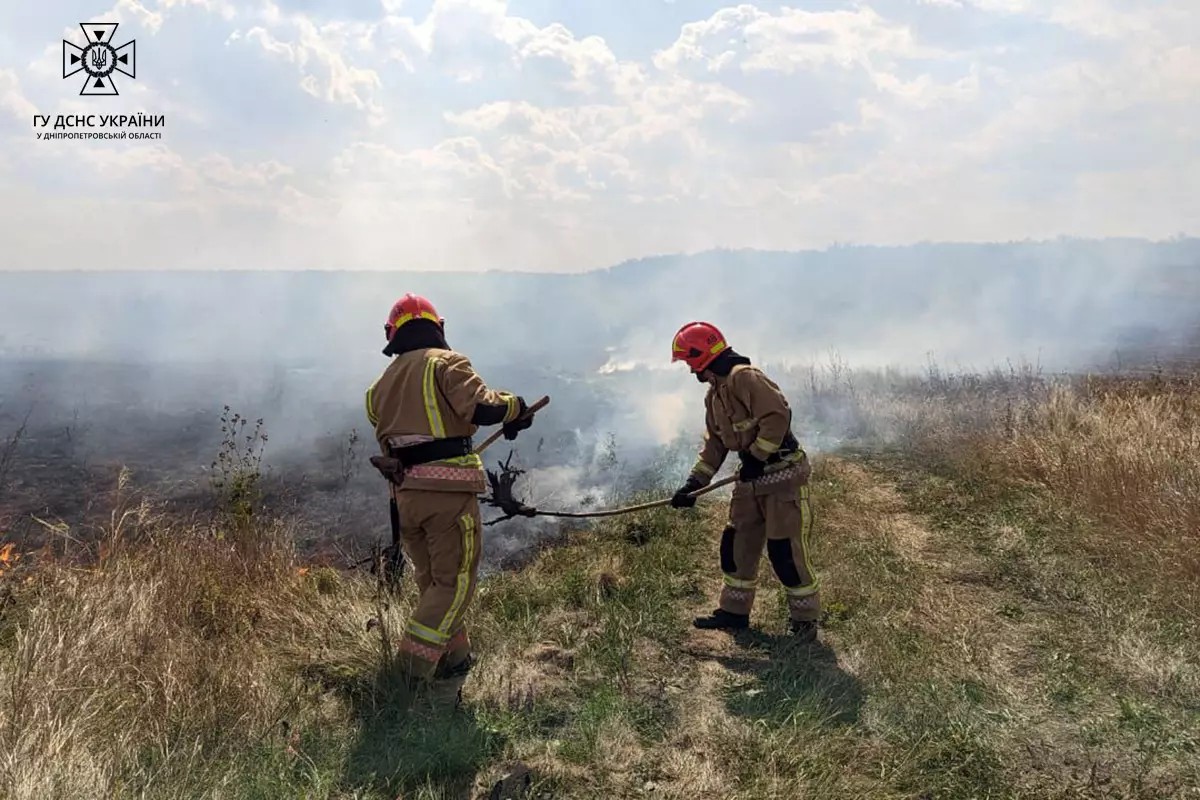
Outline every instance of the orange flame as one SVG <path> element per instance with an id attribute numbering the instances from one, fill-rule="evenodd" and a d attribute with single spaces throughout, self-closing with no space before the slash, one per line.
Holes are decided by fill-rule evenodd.
<path id="1" fill-rule="evenodd" d="M 15 551 L 15 545 L 10 543 L 0 546 L 0 575 L 2 575 L 20 559 L 20 554 Z"/>

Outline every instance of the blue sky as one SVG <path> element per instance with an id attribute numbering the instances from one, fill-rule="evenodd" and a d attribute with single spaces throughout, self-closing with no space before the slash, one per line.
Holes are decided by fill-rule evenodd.
<path id="1" fill-rule="evenodd" d="M 580 270 L 649 254 L 727 247 L 794 249 L 846 243 L 1044 238 L 1062 235 L 1163 237 L 1194 232 L 1200 204 L 1200 11 L 1193 0 L 904 0 L 730 3 L 717 0 L 114 0 L 57 0 L 0 6 L 0 212 L 5 248 L 0 268 L 296 268 Z M 78 78 L 61 79 L 61 39 L 80 40 L 78 22 L 119 22 L 118 43 L 137 38 L 138 77 L 119 81 L 120 97 L 78 97 Z M 167 116 L 162 142 L 37 141 L 32 115 L 139 113 Z"/>

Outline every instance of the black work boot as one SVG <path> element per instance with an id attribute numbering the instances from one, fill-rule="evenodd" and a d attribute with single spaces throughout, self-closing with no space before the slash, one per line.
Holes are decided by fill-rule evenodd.
<path id="1" fill-rule="evenodd" d="M 749 627 L 749 615 L 734 614 L 718 608 L 710 616 L 694 618 L 693 626 L 699 629 L 720 629 L 741 630 Z"/>
<path id="2" fill-rule="evenodd" d="M 792 620 L 790 623 L 790 631 L 796 641 L 807 644 L 815 641 L 817 637 L 817 624 L 813 621 L 802 621 Z"/>

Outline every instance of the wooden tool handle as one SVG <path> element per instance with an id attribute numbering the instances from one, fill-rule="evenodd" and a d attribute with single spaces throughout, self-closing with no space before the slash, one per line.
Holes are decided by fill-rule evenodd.
<path id="1" fill-rule="evenodd" d="M 549 396 L 545 396 L 526 408 L 525 413 L 521 415 L 520 419 L 528 418 L 549 404 L 550 400 Z M 473 451 L 479 455 L 503 435 L 503 425 L 501 428 L 492 434 L 480 445 Z"/>

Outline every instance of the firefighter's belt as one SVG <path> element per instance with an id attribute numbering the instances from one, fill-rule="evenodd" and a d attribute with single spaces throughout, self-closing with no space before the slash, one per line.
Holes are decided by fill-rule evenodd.
<path id="1" fill-rule="evenodd" d="M 469 455 L 473 452 L 471 437 L 450 437 L 399 448 L 389 447 L 388 455 L 371 456 L 370 462 L 386 479 L 397 485 L 402 485 L 405 470 L 416 465 Z"/>
<path id="2" fill-rule="evenodd" d="M 783 439 L 779 450 L 768 457 L 764 463 L 769 465 L 777 463 L 795 454 L 800 449 L 798 441 L 791 431 L 789 430 Z"/>

